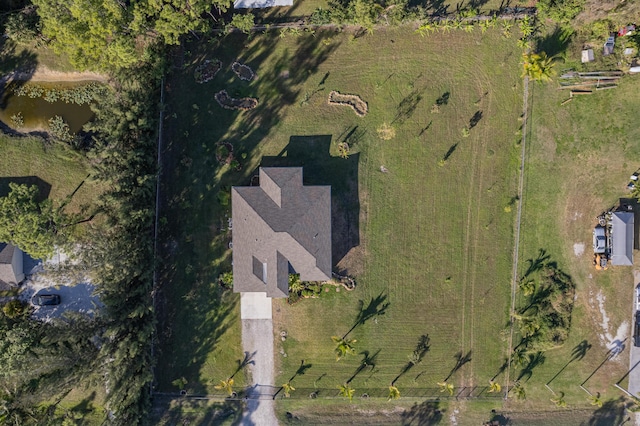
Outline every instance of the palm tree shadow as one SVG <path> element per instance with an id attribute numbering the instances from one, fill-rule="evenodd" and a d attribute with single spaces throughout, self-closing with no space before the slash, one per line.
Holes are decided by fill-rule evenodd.
<path id="1" fill-rule="evenodd" d="M 244 353 L 244 358 L 241 360 L 236 360 L 237 366 L 236 371 L 235 369 L 234 373 L 229 377 L 232 378 L 239 372 L 245 368 L 249 365 L 255 365 L 255 361 L 253 359 L 258 351 L 254 351 L 253 353 L 248 353 L 250 352 L 246 351 Z"/>
<path id="2" fill-rule="evenodd" d="M 430 337 L 427 335 L 421 335 L 415 348 L 412 354 L 409 358 L 409 362 L 405 365 L 399 374 L 395 377 L 391 383 L 392 386 L 404 375 L 411 369 L 416 365 L 421 362 L 424 357 L 430 349 Z M 417 379 L 422 373 L 415 378 Z"/>
<path id="3" fill-rule="evenodd" d="M 550 255 L 545 251 L 547 250 L 540 248 L 538 254 L 538 256 L 534 259 L 527 259 L 528 267 L 526 271 L 522 277 L 522 279 L 526 279 L 528 277 L 532 274 L 542 269 L 550 258 Z"/>
<path id="4" fill-rule="evenodd" d="M 524 379 L 525 382 L 529 380 L 533 373 L 533 370 L 538 366 L 544 364 L 546 359 L 545 355 L 541 352 L 536 352 L 538 353 L 529 355 L 529 361 L 526 366 L 522 369 L 517 378 L 517 382 Z"/>
<path id="5" fill-rule="evenodd" d="M 445 379 L 444 382 L 447 382 L 451 377 L 455 373 L 466 364 L 472 360 L 471 356 L 472 352 L 470 349 L 464 356 L 461 351 L 454 355 L 456 362 L 454 366 Z"/>
<path id="6" fill-rule="evenodd" d="M 560 375 L 568 365 L 575 361 L 579 361 L 583 359 L 586 355 L 586 354 L 592 346 L 587 340 L 583 340 L 577 345 L 573 348 L 571 357 L 567 362 L 547 383 L 547 386 Z"/>
<path id="7" fill-rule="evenodd" d="M 353 374 L 345 383 L 351 383 L 351 381 L 355 379 L 358 375 L 368 367 L 371 367 L 371 371 L 375 368 L 376 364 L 376 360 L 378 355 L 381 351 L 379 348 L 373 355 L 370 355 L 370 352 L 366 350 L 361 352 L 362 358 L 359 365 Z"/>
<path id="8" fill-rule="evenodd" d="M 557 26 L 553 32 L 539 39 L 536 51 L 539 52 L 545 52 L 548 57 L 552 57 L 563 54 L 569 46 L 572 37 L 572 33 Z"/>
<path id="9" fill-rule="evenodd" d="M 369 320 L 375 317 L 384 315 L 390 303 L 386 301 L 388 295 L 381 293 L 376 297 L 371 299 L 365 309 L 364 302 L 361 298 L 359 301 L 359 311 L 353 325 L 343 337 L 344 340 L 357 326 L 365 324 Z"/>

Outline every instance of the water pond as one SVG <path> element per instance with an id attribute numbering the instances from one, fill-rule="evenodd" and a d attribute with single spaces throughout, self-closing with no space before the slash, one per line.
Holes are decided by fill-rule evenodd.
<path id="1" fill-rule="evenodd" d="M 80 104 L 61 100 L 46 100 L 45 96 L 33 97 L 26 95 L 18 96 L 12 88 L 6 87 L 0 97 L 0 121 L 10 127 L 20 131 L 49 130 L 49 119 L 55 116 L 61 116 L 68 125 L 70 133 L 74 134 L 81 130 L 82 126 L 93 118 L 94 114 L 91 109 L 89 103 Z M 27 83 L 24 88 L 36 86 L 45 90 L 53 89 L 57 92 L 72 90 L 95 82 L 84 81 L 82 82 L 57 82 L 53 83 L 47 82 Z M 11 117 L 21 114 L 22 124 L 18 125 Z"/>

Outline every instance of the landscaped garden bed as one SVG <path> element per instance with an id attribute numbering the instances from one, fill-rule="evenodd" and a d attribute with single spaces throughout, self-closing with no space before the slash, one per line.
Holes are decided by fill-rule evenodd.
<path id="1" fill-rule="evenodd" d="M 336 91 L 331 91 L 328 98 L 328 104 L 333 105 L 342 105 L 351 107 L 358 116 L 363 117 L 367 114 L 368 110 L 368 106 L 366 102 L 361 99 L 358 95 L 342 94 Z"/>
<path id="2" fill-rule="evenodd" d="M 219 91 L 214 96 L 219 105 L 226 109 L 235 110 L 250 110 L 254 108 L 258 105 L 258 100 L 254 98 L 247 97 L 243 98 L 233 98 L 228 94 L 226 90 Z"/>
<path id="3" fill-rule="evenodd" d="M 196 67 L 194 74 L 195 81 L 200 84 L 205 83 L 213 79 L 220 70 L 222 66 L 222 62 L 217 59 L 213 59 L 209 60 L 206 60 Z"/>
<path id="4" fill-rule="evenodd" d="M 248 66 L 235 61 L 233 62 L 231 67 L 233 72 L 237 75 L 237 77 L 244 81 L 250 81 L 256 76 L 252 69 Z"/>

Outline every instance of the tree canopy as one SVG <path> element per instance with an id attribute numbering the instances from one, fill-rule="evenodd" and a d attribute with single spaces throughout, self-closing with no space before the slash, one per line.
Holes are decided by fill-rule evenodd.
<path id="1" fill-rule="evenodd" d="M 42 22 L 43 34 L 51 40 L 55 52 L 68 54 L 72 63 L 79 69 L 106 69 L 129 68 L 144 60 L 144 48 L 155 41 L 170 44 L 178 44 L 181 35 L 194 31 L 207 31 L 215 19 L 211 11 L 224 12 L 231 4 L 231 0 L 192 0 L 188 2 L 181 0 L 137 0 L 126 2 L 115 0 L 33 0 Z"/>
<path id="2" fill-rule="evenodd" d="M 60 240 L 57 230 L 57 222 L 60 218 L 59 214 L 54 211 L 50 200 L 38 201 L 38 187 L 9 183 L 10 193 L 5 197 L 0 197 L 0 209 L 3 213 L 0 217 L 0 241 L 13 244 L 34 258 L 42 259 L 47 258 L 53 254 L 55 243 Z"/>

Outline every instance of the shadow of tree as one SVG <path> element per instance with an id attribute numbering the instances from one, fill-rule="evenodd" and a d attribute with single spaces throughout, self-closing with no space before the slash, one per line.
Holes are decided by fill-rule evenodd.
<path id="1" fill-rule="evenodd" d="M 430 349 L 430 339 L 428 335 L 422 335 L 419 339 L 415 349 L 409 357 L 409 361 L 403 368 L 399 374 L 392 380 L 391 385 L 393 386 L 397 380 L 398 380 L 411 369 L 422 361 L 424 357 Z M 418 377 L 421 375 L 419 373 Z"/>
<path id="2" fill-rule="evenodd" d="M 42 201 L 48 198 L 51 190 L 51 184 L 36 176 L 16 176 L 12 177 L 0 177 L 0 197 L 6 197 L 10 191 L 9 183 L 14 183 L 20 185 L 24 185 L 31 186 L 36 185 L 38 188 L 38 201 Z"/>
<path id="3" fill-rule="evenodd" d="M 21 48 L 12 40 L 3 35 L 0 39 L 0 109 L 6 108 L 6 100 L 11 93 L 29 80 L 35 71 L 38 62 L 36 54 L 26 48 Z M 0 34 L 5 34 L 5 25 L 6 13 L 5 16 L 0 16 Z"/>
<path id="4" fill-rule="evenodd" d="M 583 359 L 586 355 L 586 354 L 592 346 L 587 340 L 583 340 L 577 345 L 573 348 L 571 357 L 563 367 L 547 382 L 547 386 L 564 371 L 568 365 L 575 361 L 579 361 Z"/>
<path id="5" fill-rule="evenodd" d="M 548 57 L 555 57 L 564 54 L 570 43 L 573 35 L 572 31 L 560 27 L 556 27 L 553 32 L 549 33 L 538 40 L 536 51 L 546 53 Z"/>
<path id="6" fill-rule="evenodd" d="M 386 301 L 387 295 L 381 292 L 378 296 L 371 298 L 371 299 L 366 307 L 364 306 L 364 302 L 361 298 L 358 302 L 359 306 L 359 310 L 354 323 L 352 326 L 343 337 L 344 340 L 357 326 L 364 325 L 369 320 L 375 317 L 384 315 L 390 303 Z"/>
<path id="7" fill-rule="evenodd" d="M 596 409 L 591 417 L 588 421 L 587 425 L 592 426 L 599 426 L 620 425 L 632 419 L 625 419 L 627 404 L 624 397 L 620 397 L 614 400 L 609 400 L 603 403 L 603 406 Z"/>
<path id="8" fill-rule="evenodd" d="M 459 352 L 454 355 L 456 362 L 454 366 L 444 380 L 446 383 L 451 377 L 454 374 L 461 368 L 472 360 L 471 356 L 472 352 L 470 349 L 466 354 Z"/>
<path id="9" fill-rule="evenodd" d="M 359 353 L 363 356 L 358 367 L 357 367 L 355 371 L 352 375 L 345 383 L 349 383 L 355 379 L 358 375 L 368 367 L 372 370 L 375 369 L 377 357 L 381 350 L 382 349 L 378 349 L 373 355 L 370 355 L 370 352 L 365 350 Z"/>
<path id="10" fill-rule="evenodd" d="M 439 401 L 427 401 L 420 403 L 415 403 L 412 407 L 401 414 L 402 425 L 409 426 L 413 425 L 420 426 L 428 426 L 437 424 L 441 422 L 443 418 L 443 414 L 445 410 L 441 409 Z"/>
<path id="11" fill-rule="evenodd" d="M 546 358 L 543 352 L 538 352 L 534 354 L 529 354 L 528 358 L 528 362 L 526 366 L 522 369 L 518 375 L 517 380 L 518 381 L 522 380 L 527 381 L 531 378 L 534 369 L 538 366 L 544 364 Z"/>

